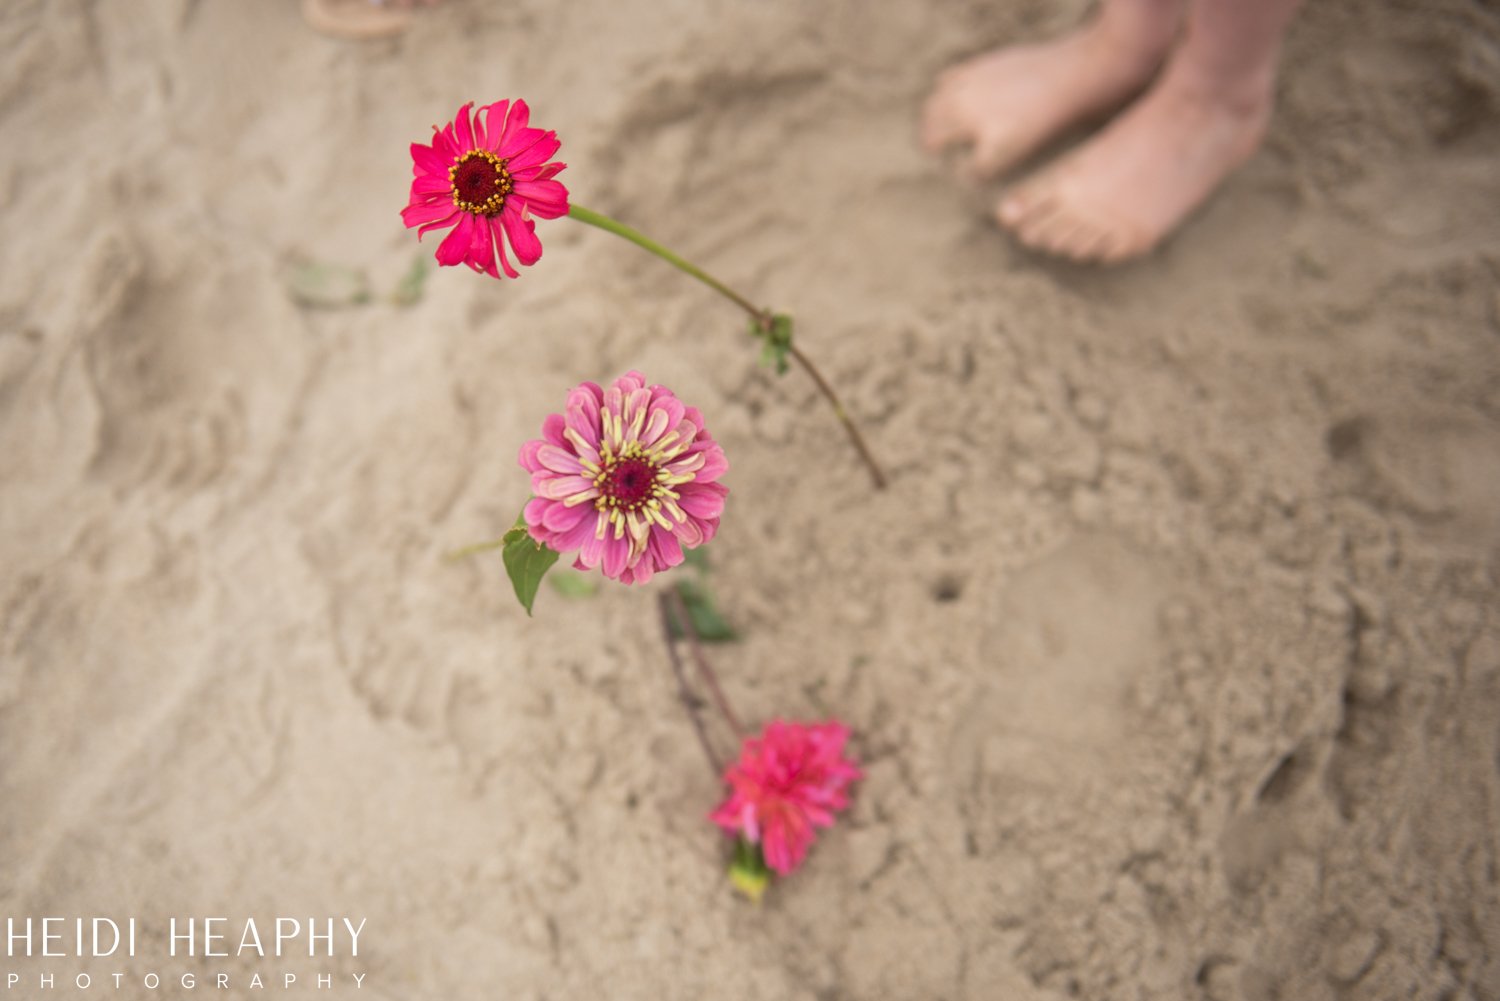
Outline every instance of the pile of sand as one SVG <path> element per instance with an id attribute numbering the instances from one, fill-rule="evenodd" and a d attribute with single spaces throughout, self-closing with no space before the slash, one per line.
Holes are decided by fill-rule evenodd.
<path id="1" fill-rule="evenodd" d="M 6 960 L 24 976 L 127 973 L 118 997 L 147 997 L 146 972 L 263 973 L 337 974 L 342 997 L 408 998 L 1493 999 L 1500 996 L 1500 606 L 1500 34 L 1495 13 L 1467 0 L 1311 3 L 1294 27 L 1269 145 L 1166 250 L 1113 273 L 1052 265 L 1017 251 L 986 218 L 994 191 L 966 191 L 915 150 L 915 113 L 936 70 L 982 47 L 1071 24 L 1079 3 L 808 4 L 448 2 L 392 43 L 341 43 L 309 33 L 292 3 L 16 1 L 0 13 L 0 484 L 0 916 L 136 916 L 144 934 L 136 959 Z M 715 654 L 743 716 L 847 719 L 868 772 L 850 816 L 758 910 L 726 891 L 722 839 L 704 820 L 719 794 L 673 697 L 649 591 L 610 586 L 581 599 L 544 589 L 534 620 L 515 607 L 497 557 L 445 564 L 444 551 L 504 531 L 528 491 L 513 456 L 572 385 L 636 367 L 703 409 L 733 466 L 711 583 L 744 640 Z M 875 495 L 805 378 L 767 375 L 732 310 L 632 247 L 564 220 L 541 227 L 547 256 L 515 283 L 435 272 L 415 306 L 389 301 L 420 249 L 400 226 L 412 142 L 466 101 L 522 96 L 562 138 L 574 200 L 631 221 L 795 317 L 894 478 Z M 345 915 L 368 919 L 357 960 L 163 960 L 168 918 Z M 331 309 L 294 298 L 310 262 L 336 269 Z"/>

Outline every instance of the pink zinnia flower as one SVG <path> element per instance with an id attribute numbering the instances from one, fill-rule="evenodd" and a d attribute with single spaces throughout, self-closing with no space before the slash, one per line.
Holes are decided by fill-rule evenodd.
<path id="1" fill-rule="evenodd" d="M 726 771 L 725 779 L 733 792 L 710 817 L 723 828 L 761 846 L 765 862 L 772 870 L 785 877 L 800 865 L 815 837 L 815 828 L 832 826 L 834 812 L 848 806 L 847 784 L 863 776 L 854 762 L 843 757 L 849 729 L 840 723 L 801 724 L 776 720 L 767 725 L 759 738 L 745 739 L 739 760 Z"/>
<path id="2" fill-rule="evenodd" d="M 588 381 L 568 393 L 565 415 L 550 414 L 543 423 L 543 439 L 526 442 L 518 460 L 532 475 L 533 498 L 523 511 L 531 537 L 558 552 L 580 551 L 574 566 L 582 570 L 601 565 L 604 575 L 628 583 L 644 583 L 656 572 L 682 563 L 684 548 L 692 549 L 714 538 L 728 489 L 715 481 L 729 468 L 722 449 L 705 428 L 699 410 L 685 406 L 664 386 L 646 386 L 642 374 L 631 370 L 606 390 Z"/>
<path id="3" fill-rule="evenodd" d="M 445 267 L 462 263 L 498 279 L 500 268 L 511 278 L 519 277 L 504 251 L 507 239 L 521 265 L 533 265 L 543 253 L 531 216 L 554 219 L 568 212 L 568 192 L 562 183 L 553 179 L 567 165 L 548 161 L 561 146 L 554 132 L 528 127 L 529 110 L 524 100 L 503 100 L 483 107 L 470 121 L 472 102 L 461 107 L 453 123 L 435 130 L 431 146 L 412 143 L 413 179 L 409 203 L 402 213 L 407 228 L 419 227 L 419 238 L 432 229 L 454 227 L 436 250 L 436 260 Z"/>

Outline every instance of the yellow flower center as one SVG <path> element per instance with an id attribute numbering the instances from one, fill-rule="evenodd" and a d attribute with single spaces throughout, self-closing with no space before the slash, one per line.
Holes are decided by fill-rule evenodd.
<path id="1" fill-rule="evenodd" d="M 513 181 L 506 167 L 506 161 L 485 150 L 471 150 L 449 169 L 454 206 L 462 210 L 481 215 L 492 216 L 500 212 L 507 197 L 513 189 Z"/>
<path id="2" fill-rule="evenodd" d="M 617 457 L 606 457 L 602 468 L 594 478 L 594 483 L 599 493 L 594 505 L 600 510 L 614 509 L 634 513 L 643 507 L 658 508 L 662 497 L 675 497 L 676 493 L 663 482 L 669 475 L 645 454 L 638 444 L 632 443 Z"/>

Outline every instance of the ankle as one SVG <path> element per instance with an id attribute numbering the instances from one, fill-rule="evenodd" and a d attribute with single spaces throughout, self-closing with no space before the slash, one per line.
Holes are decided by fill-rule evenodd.
<path id="1" fill-rule="evenodd" d="M 1204 64 L 1184 52 L 1172 60 L 1163 75 L 1162 86 L 1195 103 L 1211 105 L 1240 117 L 1255 118 L 1268 116 L 1273 102 L 1276 79 L 1276 63 L 1274 59 L 1259 63 L 1227 67 L 1222 64 Z"/>
<path id="2" fill-rule="evenodd" d="M 1159 68 L 1177 36 L 1182 4 L 1177 0 L 1105 0 L 1096 14 L 1080 32 L 1102 61 L 1137 73 L 1148 74 Z"/>

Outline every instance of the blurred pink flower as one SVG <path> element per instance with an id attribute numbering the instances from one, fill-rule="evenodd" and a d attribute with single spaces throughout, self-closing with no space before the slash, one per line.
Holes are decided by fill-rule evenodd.
<path id="1" fill-rule="evenodd" d="M 848 806 L 847 784 L 863 776 L 854 762 L 843 757 L 849 729 L 837 721 L 814 724 L 790 723 L 778 720 L 768 723 L 759 738 L 745 739 L 739 760 L 726 771 L 725 780 L 732 787 L 730 796 L 710 817 L 728 831 L 760 845 L 767 866 L 785 877 L 800 865 L 815 837 L 815 828 L 832 826 L 834 812 Z"/>
<path id="2" fill-rule="evenodd" d="M 568 393 L 565 415 L 550 414 L 543 423 L 542 439 L 529 441 L 521 448 L 519 461 L 532 475 L 533 498 L 523 510 L 530 536 L 558 552 L 580 551 L 574 566 L 582 570 L 599 565 L 606 576 L 627 583 L 645 583 L 656 572 L 681 564 L 684 550 L 700 546 L 715 536 L 728 490 L 716 481 L 729 468 L 722 449 L 705 428 L 699 410 L 685 406 L 664 386 L 646 386 L 642 374 L 631 370 L 606 390 L 588 381 Z"/>
<path id="3" fill-rule="evenodd" d="M 431 146 L 413 143 L 410 148 L 414 164 L 409 204 L 401 213 L 407 228 L 419 227 L 419 238 L 430 230 L 453 227 L 436 250 L 436 260 L 445 267 L 461 263 L 499 279 L 501 269 L 511 278 L 519 277 L 504 251 L 507 240 L 521 264 L 530 266 L 540 258 L 543 248 L 535 234 L 532 216 L 549 219 L 565 215 L 569 210 L 567 189 L 554 178 L 567 165 L 548 161 L 561 146 L 554 132 L 528 127 L 529 110 L 524 100 L 503 100 L 484 107 L 470 119 L 472 102 L 461 107 L 452 123 L 434 132 Z"/>

